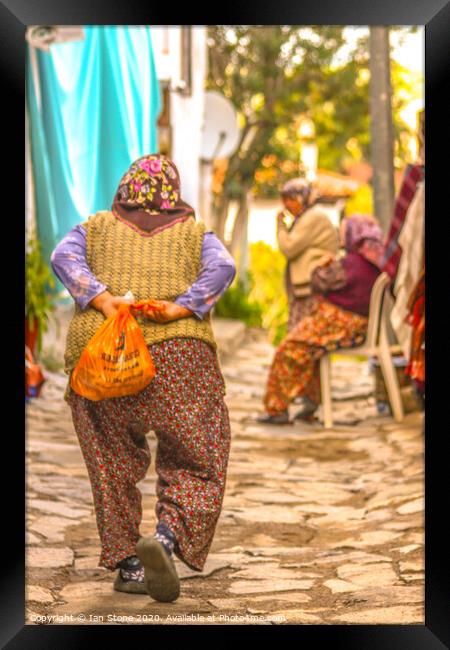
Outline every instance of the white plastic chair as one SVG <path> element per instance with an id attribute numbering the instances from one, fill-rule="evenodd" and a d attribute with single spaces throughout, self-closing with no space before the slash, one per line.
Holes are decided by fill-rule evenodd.
<path id="1" fill-rule="evenodd" d="M 369 310 L 367 334 L 364 343 L 360 346 L 352 348 L 343 348 L 338 350 L 336 354 L 350 356 L 374 356 L 378 358 L 385 383 L 391 407 L 395 419 L 398 423 L 403 420 L 404 414 L 402 401 L 397 376 L 391 355 L 394 352 L 402 352 L 400 345 L 389 345 L 387 329 L 387 310 L 386 289 L 390 281 L 389 276 L 383 272 L 374 283 L 371 294 Z M 333 424 L 331 390 L 331 365 L 330 354 L 326 353 L 320 360 L 320 377 L 324 424 L 325 428 L 331 428 Z"/>

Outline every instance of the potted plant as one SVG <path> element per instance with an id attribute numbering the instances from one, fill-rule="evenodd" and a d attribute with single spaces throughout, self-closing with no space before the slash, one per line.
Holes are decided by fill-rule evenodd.
<path id="1" fill-rule="evenodd" d="M 25 275 L 26 283 L 25 306 L 25 343 L 30 349 L 33 355 L 37 342 L 37 348 L 39 352 L 42 347 L 42 335 L 47 330 L 48 315 L 54 308 L 52 301 L 48 293 L 48 288 L 55 288 L 55 282 L 49 267 L 46 263 L 42 255 L 40 243 L 37 238 L 34 237 L 29 240 L 26 253 L 26 264 Z"/>

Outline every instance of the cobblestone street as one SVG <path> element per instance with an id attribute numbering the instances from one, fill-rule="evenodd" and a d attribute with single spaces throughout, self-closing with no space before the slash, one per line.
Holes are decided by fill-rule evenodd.
<path id="1" fill-rule="evenodd" d="M 333 364 L 333 405 L 336 422 L 334 430 L 325 430 L 319 421 L 277 427 L 257 424 L 254 417 L 262 412 L 262 396 L 273 349 L 260 330 L 249 330 L 240 346 L 222 358 L 222 367 L 227 383 L 227 399 L 232 427 L 232 443 L 224 505 L 205 570 L 199 575 L 176 560 L 182 582 L 180 598 L 173 604 L 156 603 L 147 596 L 118 593 L 111 589 L 115 574 L 97 566 L 100 550 L 90 485 L 68 406 L 62 399 L 67 377 L 62 373 L 48 372 L 41 398 L 27 404 L 27 623 L 43 622 L 35 615 L 55 615 L 54 624 L 162 623 L 359 624 L 424 624 L 424 461 L 423 412 L 409 413 L 398 426 L 391 417 L 377 415 L 373 393 L 374 380 L 367 363 L 337 358 Z M 155 475 L 153 462 L 146 478 L 141 484 L 144 513 L 141 534 L 152 534 L 155 520 Z M 148 434 L 154 460 L 155 434 Z"/>

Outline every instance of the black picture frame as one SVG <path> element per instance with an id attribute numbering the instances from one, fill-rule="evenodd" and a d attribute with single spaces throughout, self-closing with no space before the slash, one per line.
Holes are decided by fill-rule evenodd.
<path id="1" fill-rule="evenodd" d="M 12 253 L 11 261 L 4 260 L 4 348 L 8 382 L 3 391 L 4 403 L 2 495 L 1 522 L 6 551 L 2 555 L 0 574 L 0 640 L 2 648 L 78 648 L 103 641 L 111 631 L 109 626 L 25 625 L 24 581 L 25 499 L 24 435 L 20 435 L 20 415 L 23 411 L 23 374 L 18 360 L 22 358 L 22 292 L 24 276 L 24 223 L 17 208 L 16 180 L 24 168 L 24 154 L 25 30 L 28 25 L 43 24 L 87 25 L 92 24 L 165 24 L 176 16 L 180 23 L 211 24 L 256 24 L 425 25 L 426 76 L 425 80 L 426 130 L 426 246 L 429 263 L 427 269 L 427 329 L 433 335 L 427 337 L 426 479 L 425 550 L 425 625 L 386 625 L 294 626 L 295 642 L 300 645 L 306 642 L 322 643 L 347 650 L 416 650 L 436 650 L 450 646 L 449 616 L 449 550 L 445 532 L 446 506 L 440 502 L 443 495 L 449 497 L 446 440 L 450 431 L 446 373 L 439 380 L 440 368 L 446 369 L 449 358 L 449 341 L 447 321 L 438 311 L 448 297 L 445 263 L 448 257 L 448 186 L 448 103 L 443 102 L 450 56 L 450 4 L 445 0 L 377 0 L 326 0 L 307 4 L 286 0 L 220 6 L 215 11 L 210 7 L 190 4 L 175 10 L 175 5 L 156 6 L 131 0 L 115 4 L 102 1 L 4 0 L 0 5 L 2 92 L 5 116 L 2 120 L 2 152 L 6 167 L 3 177 L 3 251 Z M 123 637 L 130 643 L 141 633 L 148 634 L 147 626 L 114 627 L 114 637 L 119 644 Z M 160 634 L 169 633 L 171 643 L 176 629 L 153 626 L 146 642 L 155 643 Z M 283 633 L 293 626 L 271 626 L 262 628 L 265 638 Z M 239 635 L 247 636 L 262 630 L 248 625 L 239 628 Z M 224 640 L 237 631 L 221 625 L 220 634 Z M 216 632 L 215 626 L 207 630 L 192 626 L 190 630 Z M 187 633 L 186 626 L 178 626 L 183 635 Z"/>

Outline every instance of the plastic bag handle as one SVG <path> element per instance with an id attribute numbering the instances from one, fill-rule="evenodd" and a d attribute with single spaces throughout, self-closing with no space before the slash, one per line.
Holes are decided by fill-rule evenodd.
<path id="1" fill-rule="evenodd" d="M 112 320 L 116 319 L 119 327 L 122 329 L 126 320 L 131 314 L 131 310 L 132 304 L 119 304 L 116 314 L 110 316 L 108 320 Z"/>

